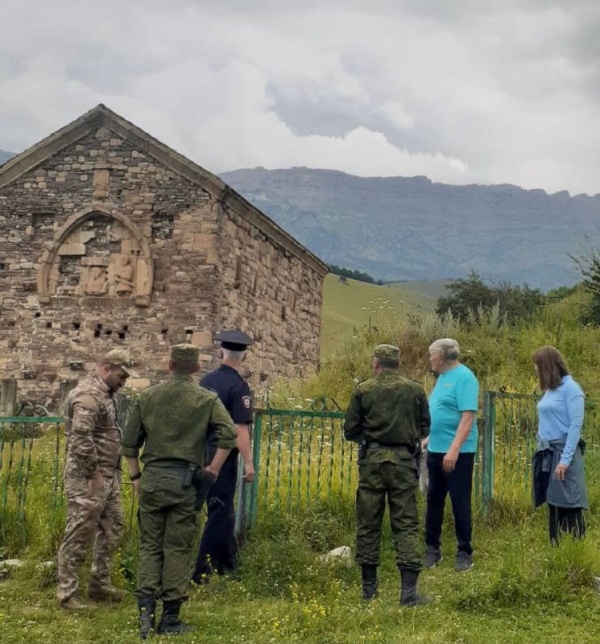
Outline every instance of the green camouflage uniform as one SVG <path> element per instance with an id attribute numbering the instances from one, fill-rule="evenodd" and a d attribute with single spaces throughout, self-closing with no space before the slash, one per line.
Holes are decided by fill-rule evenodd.
<path id="1" fill-rule="evenodd" d="M 65 602 L 79 589 L 78 571 L 85 558 L 87 548 L 93 543 L 93 551 L 90 584 L 100 586 L 110 586 L 109 578 L 111 558 L 123 532 L 124 525 L 120 494 L 119 448 L 121 432 L 117 424 L 117 401 L 107 385 L 92 371 L 67 397 L 65 413 L 65 425 L 67 449 L 64 477 L 64 487 L 67 498 L 67 514 L 65 534 L 58 555 L 58 584 L 57 597 L 60 602 Z M 88 491 L 88 481 L 99 471 L 103 474 L 104 485 L 102 490 L 92 492 Z"/>
<path id="2" fill-rule="evenodd" d="M 185 600 L 192 572 L 192 553 L 196 525 L 194 508 L 196 493 L 195 486 L 183 487 L 185 476 L 190 464 L 204 467 L 207 433 L 210 428 L 216 438 L 217 447 L 228 449 L 235 448 L 237 431 L 229 415 L 215 393 L 199 387 L 192 376 L 174 375 L 167 381 L 144 390 L 132 408 L 123 434 L 121 454 L 127 457 L 137 458 L 143 446 L 141 460 L 145 465 L 139 486 L 140 552 L 137 598 L 150 596 L 168 602 Z"/>
<path id="3" fill-rule="evenodd" d="M 351 399 L 345 418 L 344 430 L 345 438 L 352 441 L 366 440 L 369 445 L 365 456 L 359 459 L 359 481 L 356 497 L 357 541 L 357 561 L 362 565 L 378 566 L 380 559 L 381 526 L 385 510 L 386 495 L 389 507 L 391 527 L 395 545 L 397 565 L 401 569 L 419 571 L 421 567 L 417 502 L 418 481 L 416 451 L 419 441 L 429 435 L 430 419 L 427 398 L 421 385 L 400 375 L 398 369 L 384 369 L 380 373 L 358 385 Z M 385 355 L 385 348 L 392 345 L 380 345 L 376 350 Z"/>

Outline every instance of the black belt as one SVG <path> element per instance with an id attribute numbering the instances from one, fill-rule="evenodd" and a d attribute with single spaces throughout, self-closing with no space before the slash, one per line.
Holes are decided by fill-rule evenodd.
<path id="1" fill-rule="evenodd" d="M 148 468 L 152 469 L 171 470 L 176 470 L 187 471 L 191 465 L 197 465 L 194 463 L 177 460 L 177 461 L 158 460 L 160 461 L 153 461 L 147 464 L 144 469 Z"/>
<path id="2" fill-rule="evenodd" d="M 368 441 L 367 445 L 370 448 L 374 447 L 375 448 L 390 448 L 394 449 L 403 448 L 408 450 L 412 452 L 414 450 L 414 446 L 409 446 L 405 444 L 397 444 L 383 443 L 376 441 Z"/>

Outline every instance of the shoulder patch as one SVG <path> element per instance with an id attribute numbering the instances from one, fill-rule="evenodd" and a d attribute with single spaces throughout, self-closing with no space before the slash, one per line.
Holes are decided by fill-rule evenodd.
<path id="1" fill-rule="evenodd" d="M 242 398 L 242 403 L 243 405 L 246 409 L 250 409 L 251 407 L 251 399 L 249 396 L 245 396 L 243 397 Z"/>

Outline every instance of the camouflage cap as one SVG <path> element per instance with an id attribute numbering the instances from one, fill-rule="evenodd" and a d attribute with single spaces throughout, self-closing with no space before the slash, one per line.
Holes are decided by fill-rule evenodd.
<path id="1" fill-rule="evenodd" d="M 179 344 L 171 347 L 170 354 L 171 360 L 181 363 L 193 364 L 197 364 L 199 359 L 200 350 L 198 346 L 189 344 Z"/>
<path id="2" fill-rule="evenodd" d="M 137 377 L 138 374 L 133 370 L 133 362 L 127 351 L 120 349 L 114 349 L 105 354 L 105 360 L 112 365 L 120 367 L 126 373 L 130 376 Z"/>
<path id="3" fill-rule="evenodd" d="M 387 344 L 380 344 L 375 347 L 373 352 L 373 356 L 379 359 L 383 359 L 390 360 L 399 361 L 400 357 L 400 350 L 398 346 Z"/>

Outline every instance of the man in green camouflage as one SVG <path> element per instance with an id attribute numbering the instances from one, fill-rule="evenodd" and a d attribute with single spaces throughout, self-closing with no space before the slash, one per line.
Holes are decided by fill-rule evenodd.
<path id="1" fill-rule="evenodd" d="M 125 456 L 139 501 L 140 544 L 138 585 L 136 593 L 140 615 L 140 632 L 143 640 L 155 629 L 156 600 L 163 600 L 163 611 L 156 633 L 163 634 L 183 634 L 196 628 L 179 620 L 181 604 L 187 599 L 187 589 L 191 578 L 195 528 L 196 483 L 203 477 L 215 481 L 226 457 L 236 445 L 237 431 L 228 413 L 216 394 L 199 386 L 193 378 L 199 370 L 199 348 L 188 344 L 180 344 L 171 348 L 169 367 L 172 375 L 169 380 L 143 390 L 131 410 L 122 440 L 121 454 Z M 209 466 L 204 467 L 208 428 L 216 439 L 217 451 Z M 139 454 L 142 448 L 143 472 L 140 472 Z"/>
<path id="2" fill-rule="evenodd" d="M 345 416 L 344 431 L 345 439 L 359 442 L 359 481 L 356 496 L 357 540 L 357 560 L 361 566 L 363 598 L 369 600 L 377 596 L 377 571 L 380 561 L 381 528 L 387 499 L 398 568 L 401 574 L 400 604 L 406 606 L 413 606 L 430 601 L 417 593 L 417 582 L 422 567 L 419 546 L 419 530 L 417 504 L 418 472 L 418 453 L 420 441 L 429 435 L 430 419 L 427 398 L 421 385 L 399 374 L 400 349 L 396 346 L 384 344 L 375 347 L 373 355 L 373 377 L 359 384 L 356 388 Z"/>
<path id="3" fill-rule="evenodd" d="M 58 555 L 58 584 L 57 597 L 61 608 L 73 611 L 84 610 L 88 607 L 78 596 L 78 571 L 85 558 L 87 549 L 93 544 L 92 563 L 87 595 L 94 601 L 119 601 L 126 593 L 112 586 L 110 580 L 110 562 L 124 528 L 120 489 L 120 461 L 119 448 L 121 431 L 117 424 L 117 402 L 115 394 L 125 383 L 132 371 L 131 360 L 125 351 L 115 348 L 99 360 L 95 368 L 71 391 L 66 400 L 65 427 L 67 450 L 64 477 L 64 486 L 67 498 L 67 517 L 65 533 Z"/>

